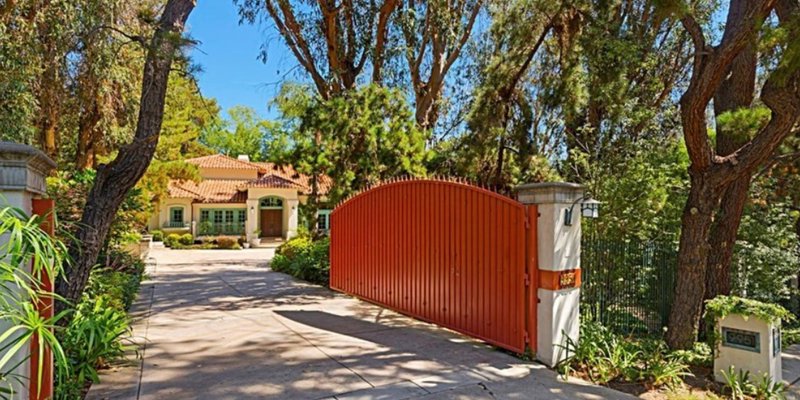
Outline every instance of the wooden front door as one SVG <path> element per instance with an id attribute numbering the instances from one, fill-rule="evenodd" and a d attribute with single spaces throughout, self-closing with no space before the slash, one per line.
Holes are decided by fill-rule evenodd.
<path id="1" fill-rule="evenodd" d="M 277 237 L 282 236 L 282 210 L 266 209 L 261 210 L 261 237 Z"/>

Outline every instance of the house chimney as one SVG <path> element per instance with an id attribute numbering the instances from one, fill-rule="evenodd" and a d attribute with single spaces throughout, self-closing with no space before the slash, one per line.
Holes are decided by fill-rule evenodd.
<path id="1" fill-rule="evenodd" d="M 238 160 L 247 162 L 251 162 L 250 161 L 249 155 L 239 155 L 238 158 Z"/>

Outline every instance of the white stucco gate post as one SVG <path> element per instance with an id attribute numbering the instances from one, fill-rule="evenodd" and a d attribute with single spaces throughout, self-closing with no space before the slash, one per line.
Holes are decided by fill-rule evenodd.
<path id="1" fill-rule="evenodd" d="M 52 208 L 53 204 L 51 200 L 41 200 L 46 191 L 46 178 L 56 166 L 54 162 L 40 151 L 30 146 L 8 142 L 0 142 L 0 207 L 12 206 L 21 209 L 28 215 L 35 214 L 45 215 Z M 37 375 L 31 367 L 38 363 L 31 363 L 31 347 L 25 347 L 15 355 L 8 365 L 14 365 L 19 364 L 12 372 L 22 378 L 20 383 L 11 379 L 12 388 L 15 392 L 15 398 L 46 399 L 51 397 L 53 393 L 52 358 L 44 360 L 45 368 L 42 384 L 40 390 L 36 390 L 33 376 Z M 0 332 L 6 331 L 8 322 L 0 320 Z M 41 311 L 52 316 L 52 305 Z M 26 272 L 30 272 L 30 265 L 20 265 Z M 53 220 L 51 218 L 49 229 L 52 233 L 52 226 Z M 0 238 L 4 242 L 7 238 Z M 0 352 L 0 358 L 4 353 Z M 0 343 L 1 348 L 4 343 Z"/>
<path id="2" fill-rule="evenodd" d="M 536 204 L 538 211 L 538 218 L 536 218 L 538 275 L 532 279 L 538 283 L 538 303 L 536 315 L 536 358 L 552 368 L 567 356 L 566 349 L 568 337 L 577 343 L 579 331 L 581 227 L 581 203 L 584 199 L 584 187 L 578 183 L 528 183 L 517 187 L 518 200 L 524 204 Z"/>

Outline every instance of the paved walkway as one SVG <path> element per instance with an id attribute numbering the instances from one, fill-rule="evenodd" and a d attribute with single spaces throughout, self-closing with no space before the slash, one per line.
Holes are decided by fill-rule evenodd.
<path id="1" fill-rule="evenodd" d="M 555 373 L 538 364 L 526 362 L 460 335 L 271 271 L 266 264 L 273 254 L 273 249 L 254 249 L 238 251 L 205 250 L 179 251 L 156 249 L 151 254 L 157 261 L 133 311 L 137 319 L 135 330 L 141 358 L 104 374 L 101 383 L 93 386 L 88 399 L 379 399 L 383 400 L 413 398 L 436 399 L 621 399 L 629 397 L 619 392 L 573 380 L 568 383 L 558 380 Z"/>

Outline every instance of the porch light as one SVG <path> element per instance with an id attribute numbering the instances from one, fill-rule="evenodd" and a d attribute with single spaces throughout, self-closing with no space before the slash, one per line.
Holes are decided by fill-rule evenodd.
<path id="1" fill-rule="evenodd" d="M 565 209 L 565 215 L 564 226 L 571 226 L 572 222 L 573 210 L 576 204 L 581 203 L 581 216 L 588 218 L 599 218 L 599 208 L 602 203 L 596 199 L 592 198 L 590 194 L 586 194 L 585 196 L 574 201 L 569 209 Z"/>

